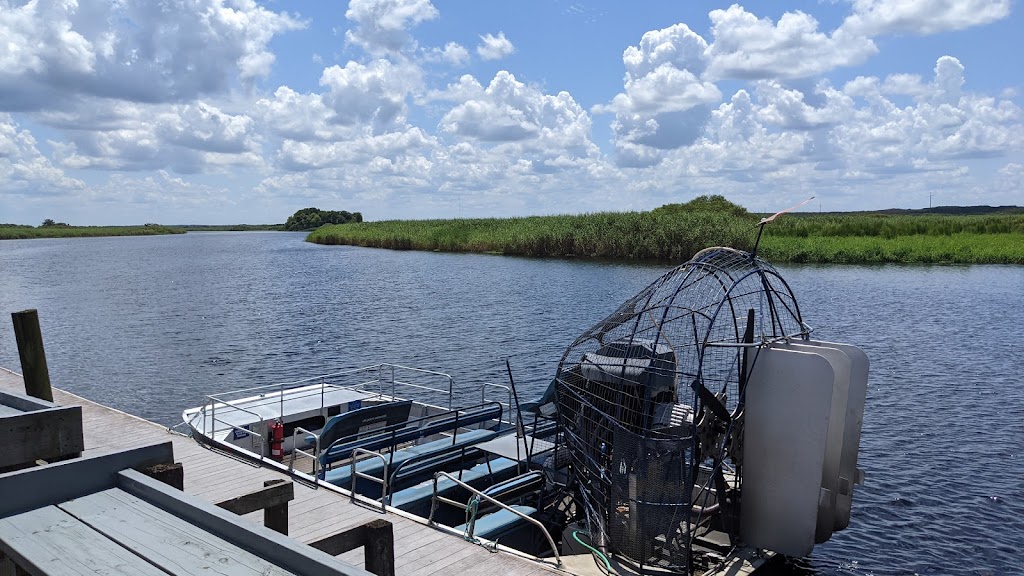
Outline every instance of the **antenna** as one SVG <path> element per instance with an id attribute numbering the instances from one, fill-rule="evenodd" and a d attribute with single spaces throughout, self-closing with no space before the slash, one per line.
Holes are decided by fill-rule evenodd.
<path id="1" fill-rule="evenodd" d="M 751 259 L 757 256 L 756 255 L 759 244 L 765 225 L 779 216 L 792 211 L 802 206 L 816 197 L 812 196 L 807 199 L 791 207 L 776 213 L 759 221 L 758 226 L 760 226 L 754 246 L 751 252 Z"/>

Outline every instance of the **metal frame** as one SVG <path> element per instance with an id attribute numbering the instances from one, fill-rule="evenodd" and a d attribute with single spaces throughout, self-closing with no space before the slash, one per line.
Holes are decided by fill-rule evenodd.
<path id="1" fill-rule="evenodd" d="M 350 461 L 351 493 L 350 501 L 355 503 L 356 485 L 358 478 L 363 478 L 382 485 L 381 508 L 381 512 L 386 514 L 387 489 L 388 485 L 388 459 L 380 453 L 360 448 L 355 448 L 352 452 Z M 360 454 L 380 458 L 383 463 L 383 475 L 380 479 L 365 473 L 356 470 L 357 458 Z"/>
<path id="2" fill-rule="evenodd" d="M 451 481 L 475 495 L 502 509 L 509 511 L 540 529 L 548 541 L 555 558 L 557 567 L 563 566 L 560 557 L 556 544 L 547 529 L 541 522 L 514 509 L 465 483 L 446 472 L 438 472 L 434 475 L 433 484 L 433 493 L 430 514 L 427 521 L 429 525 L 436 526 L 433 520 L 438 501 L 467 510 L 469 505 L 438 495 L 438 480 L 443 477 Z M 475 527 L 475 521 L 468 526 L 467 539 L 473 539 L 473 531 Z"/>

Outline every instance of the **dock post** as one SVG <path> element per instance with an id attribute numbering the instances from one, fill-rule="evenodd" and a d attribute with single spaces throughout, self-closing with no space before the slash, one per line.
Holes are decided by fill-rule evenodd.
<path id="1" fill-rule="evenodd" d="M 288 500 L 284 502 L 264 508 L 264 526 L 284 535 L 288 535 Z M 264 482 L 264 487 L 271 487 L 282 483 L 286 480 L 268 480 Z"/>
<path id="2" fill-rule="evenodd" d="M 184 484 L 183 465 L 180 463 L 169 463 L 165 464 L 159 464 L 140 470 L 143 474 L 168 485 L 180 491 L 184 491 Z"/>
<path id="3" fill-rule="evenodd" d="M 365 534 L 364 553 L 364 562 L 366 570 L 378 576 L 395 576 L 393 523 L 380 519 L 376 519 L 364 525 Z"/>
<path id="4" fill-rule="evenodd" d="M 12 313 L 12 317 L 26 391 L 28 395 L 53 403 L 52 390 L 47 367 L 38 317 L 37 310 L 32 309 Z"/>

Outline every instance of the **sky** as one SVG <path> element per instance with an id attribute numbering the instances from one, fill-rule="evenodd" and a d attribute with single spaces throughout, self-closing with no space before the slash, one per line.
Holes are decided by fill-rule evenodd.
<path id="1" fill-rule="evenodd" d="M 716 193 L 757 212 L 773 212 L 814 196 L 802 210 L 864 210 L 935 205 L 1024 205 L 1024 19 L 1015 0 L 832 0 L 780 2 L 529 0 L 504 1 L 428 0 L 275 1 L 231 0 L 0 0 L 0 223 L 38 224 L 47 218 L 79 225 L 162 223 L 166 224 L 277 223 L 304 206 L 361 212 L 366 220 L 536 215 L 649 209 Z"/>

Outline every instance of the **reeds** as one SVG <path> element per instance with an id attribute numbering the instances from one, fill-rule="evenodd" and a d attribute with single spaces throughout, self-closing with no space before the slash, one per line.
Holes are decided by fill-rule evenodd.
<path id="1" fill-rule="evenodd" d="M 321 227 L 308 236 L 307 241 L 325 244 L 343 244 L 394 249 L 492 253 L 544 257 L 577 257 L 682 262 L 704 247 L 721 245 L 750 250 L 756 236 L 758 216 L 749 214 L 736 205 L 704 202 L 693 205 L 674 205 L 649 212 L 606 213 L 519 218 L 386 221 Z M 961 215 L 848 213 L 786 215 L 767 226 L 759 251 L 772 262 L 856 263 L 906 262 L 911 263 L 983 263 L 1024 264 L 1024 214 Z"/>
<path id="2" fill-rule="evenodd" d="M 173 234 L 185 233 L 184 229 L 175 228 L 158 225 L 132 226 L 50 226 L 40 227 L 0 224 L 0 240 L 9 239 L 62 238 L 79 237 L 122 236 Z"/>

